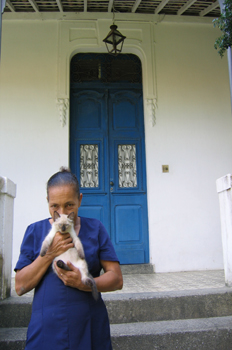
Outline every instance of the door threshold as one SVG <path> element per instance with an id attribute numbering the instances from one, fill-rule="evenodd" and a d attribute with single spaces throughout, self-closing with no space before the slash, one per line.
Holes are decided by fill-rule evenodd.
<path id="1" fill-rule="evenodd" d="M 152 274 L 154 273 L 154 269 L 152 264 L 132 264 L 130 265 L 120 265 L 122 272 L 123 275 L 134 274 Z"/>

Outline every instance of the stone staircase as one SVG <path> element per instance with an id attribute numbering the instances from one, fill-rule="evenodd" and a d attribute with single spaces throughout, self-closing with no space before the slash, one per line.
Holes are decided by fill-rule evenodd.
<path id="1" fill-rule="evenodd" d="M 175 350 L 173 349 L 182 350 L 232 350 L 232 289 L 226 287 L 209 289 L 162 292 L 128 293 L 107 293 L 103 295 L 108 310 L 111 326 L 112 341 L 114 350 Z M 19 350 L 24 349 L 25 344 L 26 332 L 30 317 L 31 305 L 32 298 L 27 296 L 23 297 L 13 296 L 0 302 L 0 350 Z M 139 281 L 142 275 L 137 275 Z"/>
<path id="2" fill-rule="evenodd" d="M 108 309 L 111 326 L 111 332 L 114 350 L 149 350 L 153 349 L 158 350 L 190 350 L 194 349 L 199 350 L 232 350 L 232 290 L 225 288 L 221 289 L 190 291 L 151 293 L 108 296 L 104 298 Z"/>

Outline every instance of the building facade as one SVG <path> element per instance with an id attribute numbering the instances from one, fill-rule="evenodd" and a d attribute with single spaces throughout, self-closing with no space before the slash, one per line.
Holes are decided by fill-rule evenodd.
<path id="1" fill-rule="evenodd" d="M 72 138 L 73 127 L 80 131 L 77 135 L 78 152 L 83 145 L 98 146 L 98 158 L 99 182 L 95 189 L 107 193 L 107 202 L 103 204 L 94 189 L 91 198 L 88 188 L 83 187 L 84 198 L 89 196 L 82 209 L 83 215 L 100 217 L 106 224 L 123 263 L 152 263 L 156 272 L 222 269 L 223 265 L 218 197 L 215 183 L 217 178 L 231 172 L 232 125 L 227 58 L 221 59 L 214 48 L 214 42 L 220 33 L 212 26 L 212 18 L 203 18 L 154 15 L 120 14 L 116 15 L 116 25 L 126 38 L 122 53 L 138 58 L 141 63 L 142 78 L 140 87 L 141 105 L 136 104 L 139 100 L 136 83 L 129 85 L 118 85 L 117 90 L 112 90 L 115 86 L 109 84 L 101 89 L 98 84 L 79 85 L 73 90 L 70 72 L 71 59 L 79 54 L 106 54 L 106 47 L 102 41 L 108 32 L 112 21 L 112 15 L 100 13 L 75 13 L 66 15 L 48 14 L 4 14 L 2 25 L 1 73 L 0 88 L 0 175 L 8 177 L 17 184 L 17 195 L 15 200 L 13 246 L 13 267 L 17 260 L 22 238 L 26 228 L 30 223 L 49 216 L 46 200 L 46 180 L 62 166 L 73 166 L 71 153 L 77 147 Z M 105 114 L 107 141 L 100 141 L 100 133 L 90 112 L 92 100 L 94 113 L 98 110 L 99 100 L 106 101 L 103 89 L 110 97 L 111 91 L 116 99 L 109 98 L 108 106 L 112 102 L 112 111 L 121 117 L 117 128 L 123 132 L 115 140 L 116 149 L 111 141 L 109 115 Z M 135 169 L 138 183 L 142 177 L 142 184 L 129 185 L 125 193 L 120 186 L 119 165 L 119 155 L 125 145 L 136 149 Z M 72 108 L 83 111 L 84 120 L 75 126 Z M 81 109 L 72 100 L 72 91 L 80 97 Z M 128 126 L 135 127 L 132 135 L 123 133 Z M 116 199 L 116 190 L 122 194 L 123 200 Z M 116 100 L 123 91 L 127 91 L 122 100 Z M 132 201 L 141 195 L 144 202 Z M 139 128 L 137 116 L 138 109 L 141 113 Z M 136 119 L 129 118 L 133 109 Z M 102 151 L 101 146 L 108 144 L 106 151 Z M 140 141 L 139 131 L 144 127 Z M 91 201 L 98 205 L 93 208 Z M 119 225 L 126 222 L 127 226 Z"/>

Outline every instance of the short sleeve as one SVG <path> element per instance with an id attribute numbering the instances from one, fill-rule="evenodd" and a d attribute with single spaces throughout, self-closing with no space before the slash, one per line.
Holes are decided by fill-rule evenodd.
<path id="1" fill-rule="evenodd" d="M 35 232 L 34 225 L 30 225 L 26 230 L 21 246 L 19 258 L 14 270 L 16 271 L 32 263 L 35 259 L 35 254 L 34 250 L 35 242 Z"/>
<path id="2" fill-rule="evenodd" d="M 30 264 L 39 256 L 42 243 L 45 237 L 49 231 L 51 227 L 50 222 L 49 224 L 49 219 L 45 219 L 40 221 L 39 221 L 32 224 L 27 228 L 21 245 L 20 253 L 18 261 L 15 267 L 15 271 L 16 271 Z"/>
<path id="3" fill-rule="evenodd" d="M 100 223 L 99 230 L 99 248 L 100 248 L 99 252 L 99 256 L 100 260 L 111 261 L 115 261 L 119 262 L 119 261 L 112 243 L 108 234 L 105 228 L 102 223 Z"/>

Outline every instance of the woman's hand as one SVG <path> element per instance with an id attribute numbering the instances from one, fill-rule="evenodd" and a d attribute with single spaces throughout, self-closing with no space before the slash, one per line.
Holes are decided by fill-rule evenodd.
<path id="1" fill-rule="evenodd" d="M 15 279 L 15 288 L 18 295 L 22 295 L 27 292 L 35 288 L 42 278 L 55 257 L 58 256 L 66 251 L 70 248 L 75 247 L 69 234 L 62 234 L 57 232 L 50 247 L 48 249 L 46 253 L 43 257 L 39 256 L 29 265 L 17 271 Z"/>
<path id="2" fill-rule="evenodd" d="M 67 264 L 70 269 L 70 271 L 68 271 L 58 267 L 55 261 L 55 267 L 58 275 L 65 285 L 71 287 L 76 288 L 80 290 L 87 291 L 91 291 L 90 287 L 89 287 L 82 283 L 81 278 L 81 274 L 79 269 L 74 266 L 71 262 L 67 262 Z"/>
<path id="3" fill-rule="evenodd" d="M 71 238 L 69 233 L 62 234 L 59 232 L 57 232 L 54 237 L 53 241 L 51 245 L 48 249 L 46 253 L 46 256 L 52 259 L 51 260 L 52 262 L 54 258 L 60 255 L 69 249 L 74 247 L 74 245 Z"/>
<path id="4" fill-rule="evenodd" d="M 98 292 L 107 292 L 122 289 L 123 285 L 123 279 L 119 263 L 118 262 L 104 261 L 101 260 L 101 264 L 103 268 L 105 273 L 98 277 L 94 278 L 97 288 Z M 81 274 L 78 268 L 75 267 L 71 262 L 67 262 L 67 264 L 70 269 L 70 271 L 65 270 L 58 267 L 55 262 L 55 267 L 59 277 L 63 282 L 67 286 L 71 287 L 76 288 L 83 291 L 91 291 L 90 287 L 82 283 L 81 278 Z"/>

